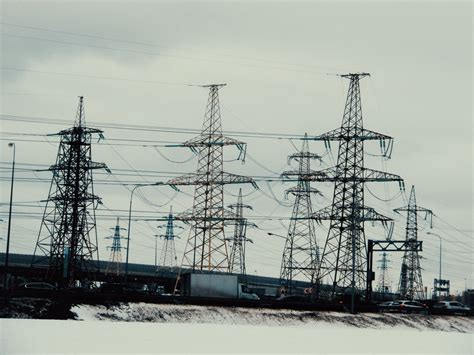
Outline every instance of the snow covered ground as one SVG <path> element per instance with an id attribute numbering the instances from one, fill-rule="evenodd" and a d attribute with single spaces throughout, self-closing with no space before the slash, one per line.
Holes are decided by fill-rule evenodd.
<path id="1" fill-rule="evenodd" d="M 79 305 L 72 309 L 82 321 L 60 320 L 0 319 L 0 354 L 33 354 L 132 353 L 272 353 L 358 353 L 371 354 L 390 353 L 403 354 L 412 353 L 443 354 L 450 353 L 473 354 L 473 320 L 462 317 L 445 317 L 377 314 L 353 315 L 342 313 L 304 312 L 285 310 L 251 309 L 141 304 L 125 304 L 111 307 Z"/>

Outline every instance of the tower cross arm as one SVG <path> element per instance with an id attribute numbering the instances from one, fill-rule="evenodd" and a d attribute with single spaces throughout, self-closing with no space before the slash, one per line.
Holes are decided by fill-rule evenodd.
<path id="1" fill-rule="evenodd" d="M 168 180 L 166 184 L 173 186 L 186 185 L 207 185 L 214 184 L 212 185 L 227 184 L 236 184 L 251 183 L 256 189 L 257 187 L 254 179 L 249 177 L 234 174 L 223 172 L 223 173 L 211 178 L 205 174 L 198 173 L 194 173 L 188 174 Z"/>
<path id="2" fill-rule="evenodd" d="M 317 141 L 338 141 L 350 139 L 366 141 L 364 140 L 390 140 L 394 139 L 390 136 L 386 135 L 366 129 L 362 129 L 360 133 L 355 136 L 348 136 L 348 132 L 342 128 L 338 128 L 325 133 L 318 136 L 303 138 L 302 139 Z"/>
<path id="3" fill-rule="evenodd" d="M 308 181 L 329 181 L 325 179 L 330 179 L 330 175 L 328 175 L 329 169 L 326 169 L 321 171 L 310 170 L 305 172 L 301 172 L 297 170 L 284 171 L 280 176 L 283 179 L 293 181 L 301 180 Z"/>
<path id="4" fill-rule="evenodd" d="M 351 175 L 351 170 L 349 169 L 346 170 L 342 167 L 337 166 L 326 169 L 318 171 L 313 171 L 309 173 L 304 175 L 308 181 L 328 181 L 332 182 L 339 181 L 345 181 L 372 182 L 397 181 L 402 182 L 403 180 L 400 176 L 372 169 L 364 168 L 362 170 L 362 174 L 358 175 Z M 291 171 L 283 172 L 282 176 L 290 176 L 295 175 L 295 172 Z"/>
<path id="5" fill-rule="evenodd" d="M 364 207 L 359 207 L 354 210 L 360 211 L 355 217 L 356 220 L 360 222 L 369 221 L 380 221 L 385 222 L 392 221 L 392 219 L 381 214 L 377 212 L 372 208 L 363 206 Z M 332 206 L 329 206 L 313 213 L 312 218 L 318 221 L 327 220 L 335 220 L 339 219 L 340 213 L 334 210 Z"/>
<path id="6" fill-rule="evenodd" d="M 382 181 L 380 182 L 389 181 L 396 181 L 403 182 L 403 178 L 402 178 L 398 175 L 393 174 L 380 171 L 372 169 L 364 168 L 363 181 L 366 182 L 373 182 Z"/>
<path id="7" fill-rule="evenodd" d="M 110 173 L 111 173 L 110 169 L 108 167 L 105 163 L 91 162 L 87 162 L 89 163 L 82 166 L 88 170 L 90 170 L 103 169 Z M 64 170 L 68 167 L 68 163 L 62 163 L 58 164 L 55 164 L 49 167 L 48 171 L 59 171 Z"/>
<path id="8" fill-rule="evenodd" d="M 286 198 L 291 194 L 296 195 L 300 194 L 304 195 L 309 194 L 315 194 L 323 196 L 323 194 L 317 189 L 313 187 L 300 188 L 297 186 L 295 186 L 285 190 L 285 198 Z"/>
<path id="9" fill-rule="evenodd" d="M 315 212 L 311 215 L 311 217 L 318 221 L 327 220 L 331 220 L 335 219 L 335 217 L 332 212 L 332 206 L 328 206 Z"/>
<path id="10" fill-rule="evenodd" d="M 315 153 L 307 152 L 299 152 L 293 154 L 288 157 L 288 161 L 302 159 L 313 159 L 317 160 L 322 161 L 322 157 L 319 155 Z"/>
<path id="11" fill-rule="evenodd" d="M 369 207 L 364 207 L 363 206 L 361 215 L 357 219 L 360 221 L 376 221 L 387 222 L 392 221 L 392 219 L 381 214 L 377 212 L 373 208 Z"/>
<path id="12" fill-rule="evenodd" d="M 248 209 L 253 210 L 253 207 L 249 205 L 240 203 L 233 203 L 235 204 L 231 204 L 227 206 L 232 209 L 235 208 L 244 208 Z"/>
<path id="13" fill-rule="evenodd" d="M 174 219 L 177 221 L 182 221 L 186 223 L 191 222 L 204 220 L 209 221 L 236 221 L 243 219 L 233 212 L 227 209 L 223 208 L 216 209 L 211 211 L 211 213 L 207 212 L 202 209 L 195 209 L 191 208 L 180 213 L 176 215 Z"/>
<path id="14" fill-rule="evenodd" d="M 228 137 L 224 136 L 219 133 L 214 133 L 210 134 L 202 134 L 186 141 L 184 143 L 172 145 L 167 145 L 167 147 L 189 147 L 187 148 L 196 147 L 221 146 L 234 145 L 241 147 L 245 147 L 247 143 Z"/>
<path id="15" fill-rule="evenodd" d="M 61 131 L 57 133 L 47 134 L 47 136 L 60 136 L 69 135 L 75 133 L 77 133 L 78 129 L 80 129 L 82 134 L 97 134 L 101 135 L 103 132 L 103 130 L 81 126 L 80 128 L 76 127 L 72 127 Z"/>

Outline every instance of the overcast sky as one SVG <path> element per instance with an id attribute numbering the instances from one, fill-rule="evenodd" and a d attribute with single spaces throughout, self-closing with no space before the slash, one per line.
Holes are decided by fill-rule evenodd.
<path id="1" fill-rule="evenodd" d="M 333 2 L 173 2 L 2 1 L 1 16 L 1 195 L 0 218 L 7 220 L 11 151 L 6 147 L 9 141 L 16 141 L 18 168 L 24 163 L 50 165 L 55 161 L 58 141 L 52 137 L 17 136 L 18 133 L 41 134 L 54 133 L 69 126 L 62 121 L 58 124 L 45 123 L 44 118 L 73 122 L 79 94 L 85 96 L 86 121 L 90 124 L 110 123 L 189 128 L 201 128 L 208 91 L 191 84 L 228 83 L 220 92 L 224 130 L 317 135 L 340 126 L 348 82 L 332 74 L 364 71 L 372 74 L 361 81 L 364 127 L 396 138 L 392 158 L 383 165 L 380 158 L 367 156 L 366 166 L 391 172 L 404 177 L 407 187 L 415 185 L 419 205 L 433 210 L 437 216 L 433 232 L 442 234 L 444 243 L 444 277 L 452 279 L 454 291 L 473 286 L 472 201 L 472 2 L 373 2 L 369 1 Z M 193 135 L 132 130 L 104 129 L 106 140 L 93 147 L 94 160 L 104 162 L 115 172 L 119 169 L 190 173 L 196 169 L 196 158 L 184 163 L 173 163 L 165 159 L 186 161 L 192 153 L 182 148 L 158 148 L 139 146 L 143 140 L 182 142 Z M 245 165 L 232 160 L 238 155 L 230 148 L 225 152 L 226 170 L 233 173 L 270 176 L 288 169 L 287 158 L 301 142 L 284 139 L 240 138 L 247 142 L 249 157 Z M 248 247 L 247 269 L 249 273 L 278 276 L 284 240 L 266 236 L 267 231 L 284 235 L 286 224 L 269 220 L 257 223 L 261 229 L 248 232 L 255 242 Z M 259 192 L 243 186 L 246 202 L 255 206 L 249 216 L 290 217 L 292 200 L 276 201 L 291 184 L 273 183 L 269 186 L 263 183 Z M 126 216 L 130 194 L 123 186 L 98 184 L 96 190 L 108 208 L 124 211 L 115 213 L 99 212 L 98 227 L 101 258 L 108 258 L 106 246 L 115 215 Z M 170 188 L 143 188 L 143 192 L 153 205 L 136 196 L 133 202 L 138 215 L 162 217 L 172 204 L 176 213 L 192 206 L 192 199 L 186 194 L 175 194 Z M 153 248 L 157 222 L 136 221 L 132 225 L 131 262 L 154 263 Z M 42 212 L 40 201 L 47 198 L 49 183 L 18 181 L 15 185 L 15 202 L 29 202 L 15 207 L 15 212 Z M 32 253 L 41 219 L 23 219 L 15 216 L 12 229 L 12 252 Z M 420 239 L 424 241 L 424 281 L 430 290 L 438 269 L 438 238 L 425 234 L 428 224 L 421 220 Z M 386 204 L 366 192 L 366 203 L 397 219 L 395 239 L 403 239 L 405 220 L 389 212 L 405 203 L 401 195 Z M 167 177 L 150 173 L 144 177 L 95 175 L 98 181 L 165 181 Z M 398 183 L 369 187 L 370 191 L 382 200 L 398 195 Z M 326 197 L 314 199 L 314 210 L 330 205 L 332 184 L 319 184 Z M 398 282 L 401 255 L 393 254 L 390 273 L 394 289 Z M 51 180 L 49 172 L 19 171 L 17 177 Z M 23 123 L 7 115 L 42 118 L 42 123 Z M 383 237 L 383 229 L 367 226 L 367 236 L 376 239 Z M 225 204 L 234 203 L 237 187 L 228 187 Z M 378 142 L 366 142 L 366 152 L 378 154 Z M 187 231 L 177 242 L 178 260 L 182 254 Z M 109 139 L 138 139 L 134 146 L 110 145 L 127 142 Z M 323 143 L 311 143 L 311 151 L 324 154 Z M 318 242 L 323 247 L 327 231 L 318 229 Z M 1 222 L 2 235 L 6 233 L 6 222 Z M 192 195 L 193 187 L 182 190 Z M 338 149 L 333 145 L 334 159 Z"/>

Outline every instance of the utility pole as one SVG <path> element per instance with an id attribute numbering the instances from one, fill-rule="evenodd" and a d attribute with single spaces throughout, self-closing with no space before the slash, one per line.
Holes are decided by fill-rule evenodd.
<path id="1" fill-rule="evenodd" d="M 327 276 L 332 283 L 329 297 L 334 298 L 337 293 L 351 294 L 351 311 L 355 313 L 355 295 L 362 295 L 367 282 L 366 277 L 367 260 L 364 221 L 379 221 L 383 223 L 391 220 L 364 204 L 364 185 L 369 182 L 379 182 L 398 181 L 403 190 L 402 177 L 364 167 L 364 142 L 368 140 L 379 140 L 384 157 L 391 151 L 391 137 L 365 129 L 363 123 L 359 80 L 370 75 L 366 73 L 353 73 L 340 76 L 349 80 L 349 87 L 341 127 L 316 137 L 307 138 L 313 140 L 324 141 L 327 148 L 332 140 L 339 142 L 337 165 L 313 174 L 310 181 L 325 181 L 334 182 L 334 192 L 332 205 L 312 214 L 316 220 L 330 220 L 330 226 L 321 259 L 317 278 L 318 282 Z"/>
<path id="2" fill-rule="evenodd" d="M 127 239 L 120 236 L 120 231 L 125 229 L 120 227 L 119 222 L 119 218 L 118 216 L 115 228 L 110 228 L 114 230 L 114 235 L 110 237 L 106 237 L 106 239 L 112 239 L 112 246 L 106 248 L 111 250 L 110 255 L 106 270 L 106 274 L 114 274 L 117 276 L 119 276 L 121 272 L 120 268 L 121 268 L 122 259 L 121 250 L 124 247 L 121 247 L 121 239 Z"/>
<path id="3" fill-rule="evenodd" d="M 314 285 L 317 270 L 319 266 L 319 253 L 315 230 L 314 221 L 312 218 L 313 211 L 311 199 L 311 195 L 321 193 L 316 189 L 310 186 L 310 181 L 313 171 L 311 168 L 311 160 L 321 160 L 320 156 L 309 151 L 309 146 L 306 132 L 300 152 L 288 156 L 288 162 L 294 161 L 298 162 L 298 170 L 286 171 L 282 173 L 282 178 L 297 178 L 297 186 L 287 189 L 285 192 L 286 197 L 290 194 L 295 197 L 292 214 L 282 257 L 280 276 L 280 284 L 286 289 L 289 294 L 293 293 L 293 278 L 301 277 Z"/>
<path id="4" fill-rule="evenodd" d="M 92 161 L 92 135 L 98 135 L 99 139 L 103 138 L 103 131 L 85 126 L 83 97 L 80 96 L 75 122 L 73 127 L 54 134 L 61 138 L 56 161 L 49 169 L 53 174 L 49 193 L 32 261 L 32 267 L 46 259 L 50 261 L 46 278 L 59 283 L 60 287 L 73 287 L 76 280 L 80 280 L 85 272 L 99 270 L 99 259 L 95 212 L 97 207 L 101 202 L 100 198 L 94 194 L 93 171 L 99 169 L 104 169 L 110 173 L 110 171 L 104 163 L 97 163 Z"/>
<path id="5" fill-rule="evenodd" d="M 405 252 L 402 261 L 399 286 L 400 298 L 411 299 L 424 299 L 424 293 L 420 262 L 421 257 L 416 248 L 418 228 L 417 217 L 419 212 L 424 212 L 426 217 L 431 216 L 433 211 L 417 206 L 414 186 L 412 186 L 409 201 L 407 206 L 394 209 L 395 213 L 407 212 L 406 236 L 406 240 L 410 247 Z"/>
<path id="6" fill-rule="evenodd" d="M 229 272 L 229 259 L 223 223 L 227 220 L 235 220 L 235 215 L 231 212 L 224 208 L 224 185 L 229 184 L 255 183 L 253 179 L 248 177 L 223 172 L 223 146 L 236 146 L 242 154 L 240 158 L 244 158 L 246 143 L 227 137 L 223 136 L 218 91 L 226 84 L 211 84 L 203 87 L 209 88 L 209 95 L 201 134 L 178 146 L 189 148 L 198 154 L 198 163 L 197 172 L 189 174 L 169 180 L 167 183 L 173 187 L 191 185 L 195 185 L 193 208 L 178 215 L 178 220 L 189 221 L 192 225 L 192 230 L 186 244 L 183 258 L 182 267 L 190 268 L 193 272 L 210 271 Z"/>
<path id="7" fill-rule="evenodd" d="M 234 225 L 234 233 L 232 238 L 228 238 L 227 240 L 231 241 L 230 266 L 230 273 L 237 273 L 246 277 L 246 261 L 245 254 L 247 242 L 253 243 L 253 241 L 246 237 L 247 227 L 255 227 L 255 224 L 251 223 L 245 218 L 243 216 L 243 209 L 253 209 L 250 205 L 243 204 L 242 191 L 240 187 L 238 196 L 237 203 L 227 206 L 231 209 L 235 211 L 236 217 L 232 222 Z"/>
<path id="8" fill-rule="evenodd" d="M 158 243 L 158 239 L 162 236 L 160 235 L 154 235 L 155 239 L 154 255 L 154 259 L 155 273 L 158 269 L 157 257 Z"/>
<path id="9" fill-rule="evenodd" d="M 11 186 L 10 195 L 9 208 L 9 212 L 7 232 L 6 250 L 5 259 L 5 264 L 3 290 L 7 290 L 9 286 L 8 283 L 8 279 L 9 257 L 10 239 L 11 233 L 12 206 L 13 198 L 14 178 L 15 168 L 15 160 L 16 148 L 15 143 L 10 142 L 8 145 L 9 147 L 13 147 L 12 165 Z"/>

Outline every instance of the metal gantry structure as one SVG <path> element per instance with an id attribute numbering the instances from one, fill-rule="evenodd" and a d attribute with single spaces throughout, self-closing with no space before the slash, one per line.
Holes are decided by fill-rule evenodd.
<path id="1" fill-rule="evenodd" d="M 229 262 L 230 272 L 246 276 L 246 262 L 245 264 L 246 245 L 248 242 L 253 243 L 252 239 L 246 237 L 248 227 L 253 227 L 256 225 L 249 222 L 247 218 L 244 218 L 243 211 L 244 209 L 252 209 L 252 207 L 243 203 L 242 190 L 240 187 L 237 202 L 228 206 L 235 214 L 235 220 L 230 221 L 234 226 L 234 233 L 232 238 L 227 238 L 230 242 L 230 258 Z"/>
<path id="2" fill-rule="evenodd" d="M 314 220 L 312 219 L 313 211 L 311 197 L 312 194 L 319 194 L 318 190 L 311 186 L 311 177 L 315 174 L 310 165 L 312 160 L 321 160 L 320 156 L 309 151 L 309 144 L 307 138 L 307 133 L 300 151 L 288 157 L 288 163 L 294 160 L 298 163 L 298 170 L 286 171 L 282 173 L 282 179 L 289 178 L 297 180 L 297 185 L 286 190 L 285 193 L 286 197 L 291 194 L 295 197 L 294 204 L 282 257 L 280 276 L 280 284 L 285 288 L 286 292 L 290 294 L 294 292 L 293 279 L 298 278 L 309 282 L 314 283 L 320 259 L 318 245 L 316 238 Z"/>
<path id="3" fill-rule="evenodd" d="M 334 182 L 334 192 L 332 205 L 312 214 L 316 220 L 330 220 L 330 226 L 322 254 L 317 278 L 319 283 L 326 281 L 331 285 L 331 290 L 325 296 L 333 298 L 338 293 L 352 293 L 352 306 L 356 294 L 362 295 L 367 283 L 366 274 L 367 261 L 364 222 L 369 221 L 377 221 L 386 222 L 392 220 L 380 214 L 364 204 L 364 185 L 369 182 L 377 182 L 398 181 L 403 189 L 402 179 L 400 176 L 364 167 L 364 142 L 368 140 L 379 140 L 384 155 L 390 150 L 392 138 L 382 134 L 368 130 L 363 127 L 363 121 L 360 90 L 360 80 L 370 74 L 364 73 L 353 73 L 340 76 L 349 80 L 349 87 L 341 127 L 327 133 L 308 139 L 324 141 L 327 146 L 332 141 L 339 142 L 338 158 L 336 166 L 320 171 L 312 177 L 312 181 L 325 181 Z"/>
<path id="4" fill-rule="evenodd" d="M 165 234 L 160 236 L 163 240 L 162 248 L 159 259 L 159 267 L 173 268 L 177 266 L 177 259 L 175 247 L 174 220 L 173 211 L 172 213 L 172 206 L 168 215 L 166 226 L 166 230 Z"/>
<path id="5" fill-rule="evenodd" d="M 200 135 L 180 145 L 189 148 L 198 154 L 198 163 L 197 172 L 172 179 L 166 183 L 172 186 L 178 186 L 195 185 L 193 208 L 178 215 L 177 219 L 190 222 L 193 226 L 186 244 L 182 263 L 182 267 L 190 268 L 193 272 L 210 271 L 229 272 L 229 255 L 224 230 L 224 222 L 236 219 L 236 215 L 224 207 L 224 185 L 229 184 L 255 183 L 252 178 L 224 172 L 223 167 L 223 146 L 235 146 L 239 149 L 242 160 L 245 156 L 246 143 L 227 137 L 223 136 L 219 98 L 219 89 L 226 84 L 211 84 L 203 87 L 209 88 L 209 95 L 202 130 Z"/>
<path id="6" fill-rule="evenodd" d="M 112 228 L 115 231 L 113 236 L 106 237 L 106 239 L 112 239 L 112 245 L 106 248 L 110 250 L 110 254 L 106 270 L 106 274 L 118 276 L 121 274 L 122 257 L 121 250 L 125 248 L 121 246 L 121 240 L 126 238 L 121 236 L 120 232 L 126 228 L 120 228 L 119 221 L 119 217 L 117 217 L 116 227 Z"/>
<path id="7" fill-rule="evenodd" d="M 92 137 L 96 135 L 103 139 L 102 130 L 86 127 L 85 122 L 83 97 L 80 97 L 74 126 L 54 135 L 61 137 L 56 162 L 49 169 L 53 174 L 48 197 L 41 224 L 32 262 L 32 267 L 48 258 L 49 264 L 47 278 L 63 287 L 73 286 L 76 280 L 80 280 L 86 272 L 98 269 L 98 246 L 95 213 L 97 206 L 100 202 L 100 198 L 94 194 L 93 175 L 93 170 L 104 169 L 109 171 L 105 163 L 92 162 Z"/>
<path id="8" fill-rule="evenodd" d="M 418 240 L 418 213 L 420 212 L 424 213 L 426 218 L 432 216 L 432 211 L 428 209 L 417 206 L 414 186 L 412 186 L 408 204 L 407 206 L 395 209 L 394 211 L 398 213 L 403 212 L 407 212 L 406 236 L 406 240 L 408 247 L 403 256 L 398 290 L 401 298 L 413 300 L 414 299 L 424 299 L 425 295 L 422 278 L 422 269 L 420 263 L 421 256 L 420 256 L 416 247 Z"/>

